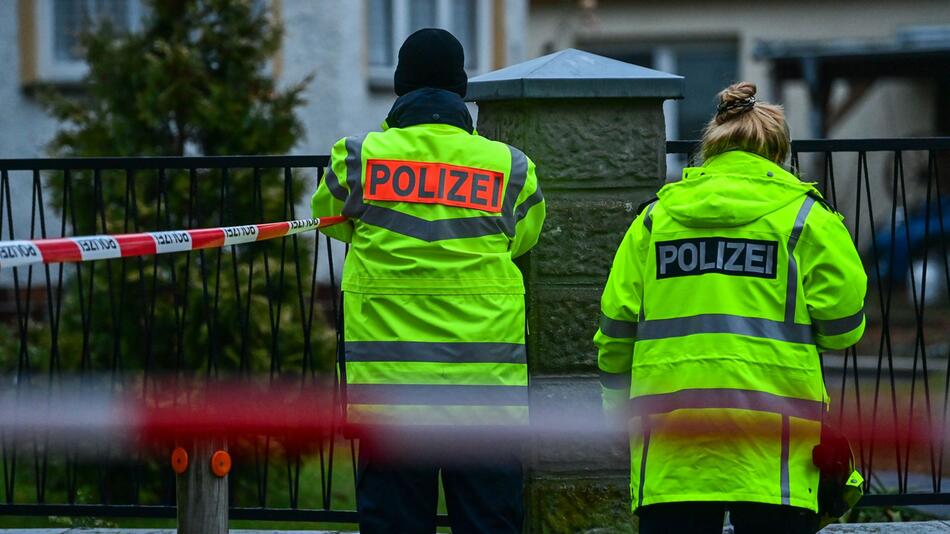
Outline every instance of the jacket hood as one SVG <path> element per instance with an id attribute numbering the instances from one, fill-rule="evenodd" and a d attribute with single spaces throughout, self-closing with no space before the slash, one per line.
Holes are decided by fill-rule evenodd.
<path id="1" fill-rule="evenodd" d="M 473 120 L 462 98 L 456 93 L 442 89 L 430 88 L 422 88 L 410 92 L 396 99 L 387 117 L 382 126 L 384 130 L 390 128 L 402 128 L 422 124 L 446 124 L 458 127 L 470 133 L 474 132 Z"/>
<path id="2" fill-rule="evenodd" d="M 666 185 L 656 194 L 665 211 L 678 222 L 688 227 L 732 227 L 747 224 L 788 204 L 809 193 L 818 193 L 813 184 L 803 182 L 780 166 L 758 155 L 741 151 L 730 151 L 711 158 L 701 167 L 685 168 L 681 181 Z"/>

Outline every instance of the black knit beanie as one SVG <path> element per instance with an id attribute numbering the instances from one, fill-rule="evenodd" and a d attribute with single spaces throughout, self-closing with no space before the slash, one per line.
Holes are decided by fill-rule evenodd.
<path id="1" fill-rule="evenodd" d="M 394 76 L 395 93 L 399 96 L 420 88 L 437 88 L 455 92 L 464 98 L 467 87 L 467 76 L 464 70 L 464 53 L 462 45 L 451 33 L 443 29 L 427 28 L 416 31 L 408 37 L 399 50 L 398 61 Z"/>

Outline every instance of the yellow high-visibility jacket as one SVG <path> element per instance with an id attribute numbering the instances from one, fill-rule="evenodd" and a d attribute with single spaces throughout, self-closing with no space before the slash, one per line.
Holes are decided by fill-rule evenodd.
<path id="1" fill-rule="evenodd" d="M 818 472 L 812 461 L 812 449 L 819 441 L 822 415 L 829 401 L 821 372 L 819 350 L 845 348 L 859 341 L 866 325 L 863 310 L 867 279 L 856 249 L 840 217 L 821 198 L 817 190 L 766 159 L 746 152 L 732 151 L 710 158 L 702 167 L 685 169 L 682 181 L 666 185 L 633 222 L 618 249 L 602 299 L 602 317 L 595 339 L 606 407 L 625 410 L 631 425 L 631 507 L 681 501 L 744 501 L 795 506 L 817 511 Z"/>
<path id="2" fill-rule="evenodd" d="M 341 139 L 333 148 L 330 170 L 312 198 L 313 216 L 346 215 L 350 222 L 320 230 L 351 245 L 343 269 L 346 396 L 349 421 L 358 423 L 451 424 L 518 424 L 527 422 L 527 379 L 524 288 L 522 275 L 512 260 L 528 251 L 537 242 L 545 214 L 545 205 L 532 162 L 519 149 L 476 135 L 463 100 L 452 92 L 422 88 L 398 99 L 381 132 Z"/>

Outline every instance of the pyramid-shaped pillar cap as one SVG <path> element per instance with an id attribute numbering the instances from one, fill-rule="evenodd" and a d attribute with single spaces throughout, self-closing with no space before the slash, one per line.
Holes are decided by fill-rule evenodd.
<path id="1" fill-rule="evenodd" d="M 677 99 L 683 97 L 684 77 L 651 69 L 574 49 L 566 49 L 554 53 L 475 77 L 469 80 L 466 100 L 477 101 L 553 98 L 644 98 Z"/>

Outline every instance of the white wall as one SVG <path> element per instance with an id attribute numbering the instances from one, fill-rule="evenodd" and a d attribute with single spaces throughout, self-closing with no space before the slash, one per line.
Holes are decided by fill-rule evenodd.
<path id="1" fill-rule="evenodd" d="M 307 103 L 299 112 L 308 134 L 293 150 L 297 153 L 328 153 L 333 143 L 341 137 L 378 129 L 396 96 L 390 92 L 371 91 L 367 79 L 365 17 L 365 2 L 356 0 L 345 2 L 337 0 L 282 0 L 282 12 L 285 29 L 283 56 L 283 71 L 280 78 L 282 84 L 296 83 L 310 73 L 314 74 L 314 79 L 305 93 Z"/>
<path id="2" fill-rule="evenodd" d="M 33 98 L 26 95 L 21 89 L 20 74 L 20 57 L 17 28 L 17 2 L 11 1 L 0 2 L 0 62 L 5 68 L 5 76 L 0 77 L 0 102 L 4 103 L 0 116 L 0 157 L 36 157 L 44 155 L 44 148 L 55 131 L 55 122 L 49 118 Z"/>
<path id="3" fill-rule="evenodd" d="M 41 157 L 46 154 L 46 146 L 56 131 L 55 123 L 32 98 L 21 89 L 20 74 L 20 57 L 17 28 L 17 3 L 12 1 L 0 2 L 0 64 L 5 66 L 6 75 L 0 78 L 0 101 L 3 105 L 0 114 L 0 158 L 26 158 Z M 12 202 L 14 238 L 28 238 L 31 224 L 31 211 L 32 173 L 12 171 L 9 175 Z M 6 198 L 0 211 L 3 215 L 1 239 L 9 239 L 9 228 L 6 209 Z M 0 285 L 12 285 L 11 275 L 7 274 L 0 278 Z M 59 221 L 52 219 L 47 221 L 48 230 L 58 229 Z M 36 222 L 36 234 L 39 235 L 39 226 Z"/>

